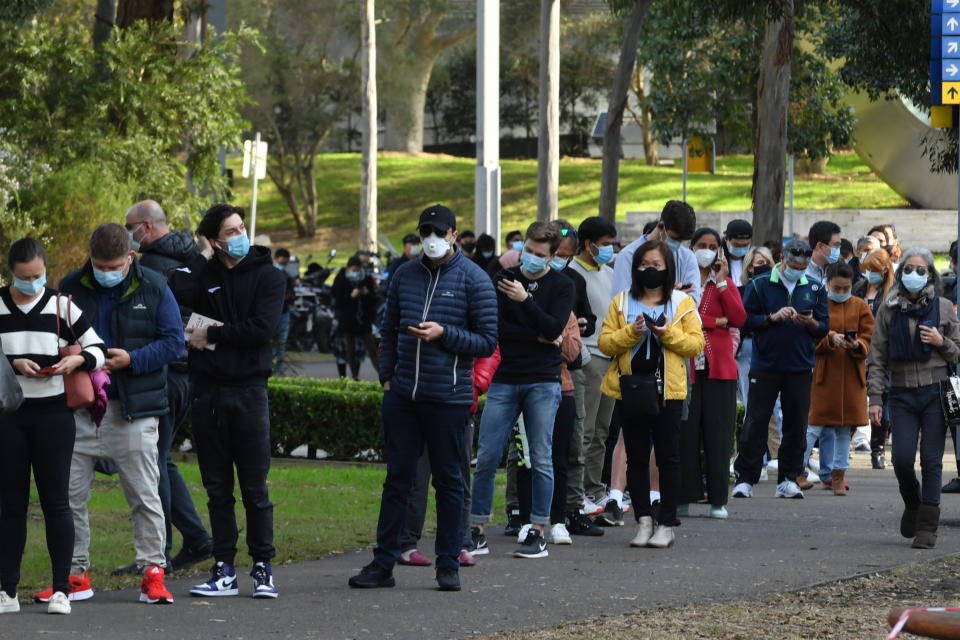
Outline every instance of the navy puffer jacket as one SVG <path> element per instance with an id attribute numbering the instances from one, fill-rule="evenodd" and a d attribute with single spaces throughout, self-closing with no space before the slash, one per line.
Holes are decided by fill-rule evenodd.
<path id="1" fill-rule="evenodd" d="M 490 356 L 496 348 L 498 337 L 498 312 L 497 299 L 491 280 L 476 264 L 469 260 L 457 249 L 455 254 L 436 269 L 429 268 L 424 258 L 407 261 L 390 277 L 381 332 L 380 382 L 390 381 L 392 391 L 411 399 L 470 406 L 473 401 L 472 367 L 474 358 Z M 407 328 L 431 320 L 443 326 L 443 335 L 438 341 L 425 342 L 408 333 Z"/>

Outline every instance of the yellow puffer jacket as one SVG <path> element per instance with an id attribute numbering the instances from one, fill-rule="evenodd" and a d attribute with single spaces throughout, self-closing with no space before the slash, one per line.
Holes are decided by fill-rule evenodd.
<path id="1" fill-rule="evenodd" d="M 705 344 L 701 323 L 694 298 L 676 290 L 672 295 L 670 303 L 676 310 L 670 327 L 661 339 L 664 349 L 665 385 L 665 400 L 684 400 L 687 394 L 687 371 L 685 359 L 694 357 L 703 351 Z M 626 320 L 628 292 L 621 292 L 611 302 L 598 339 L 598 347 L 605 354 L 613 358 L 611 365 L 602 383 L 601 393 L 621 400 L 619 376 L 631 374 L 631 350 L 640 340 Z"/>

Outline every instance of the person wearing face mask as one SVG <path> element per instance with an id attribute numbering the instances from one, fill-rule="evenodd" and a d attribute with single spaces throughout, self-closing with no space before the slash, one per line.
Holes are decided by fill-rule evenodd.
<path id="1" fill-rule="evenodd" d="M 692 248 L 699 263 L 703 294 L 698 308 L 705 338 L 705 350 L 694 358 L 694 377 L 688 418 L 680 424 L 680 469 L 681 473 L 680 516 L 689 511 L 689 504 L 699 502 L 704 494 L 703 477 L 705 477 L 710 517 L 726 519 L 729 476 L 729 460 L 736 418 L 737 371 L 734 356 L 739 338 L 738 330 L 746 320 L 746 313 L 721 249 L 721 240 L 718 232 L 709 228 L 701 228 L 693 235 Z M 705 467 L 701 469 L 701 441 Z"/>
<path id="2" fill-rule="evenodd" d="M 562 237 L 556 224 L 538 220 L 528 227 L 520 266 L 501 272 L 495 282 L 498 294 L 501 362 L 489 388 L 479 430 L 477 461 L 471 494 L 471 523 L 478 550 L 488 545 L 478 543 L 485 538 L 484 526 L 491 521 L 495 475 L 513 426 L 522 413 L 526 434 L 533 477 L 531 482 L 530 529 L 513 556 L 523 558 L 547 557 L 545 529 L 551 525 L 551 507 L 554 495 L 554 478 L 552 442 L 555 420 L 561 400 L 562 333 L 570 320 L 574 299 L 574 286 L 568 278 L 550 268 L 548 263 L 556 253 Z"/>
<path id="3" fill-rule="evenodd" d="M 778 482 L 775 496 L 783 498 L 803 498 L 803 492 L 796 481 L 802 470 L 804 443 L 816 344 L 829 330 L 826 291 L 820 282 L 810 279 L 805 273 L 813 252 L 804 240 L 791 240 L 783 249 L 783 262 L 768 274 L 755 277 L 747 284 L 744 302 L 747 318 L 743 327 L 754 334 L 747 408 L 734 467 L 737 481 L 731 496 L 742 498 L 753 497 L 753 486 L 759 481 L 768 434 L 768 425 L 779 394 L 783 409 L 782 437 L 778 453 Z"/>
<path id="4" fill-rule="evenodd" d="M 681 486 L 679 449 L 681 412 L 687 393 L 687 371 L 685 360 L 703 352 L 705 341 L 694 299 L 674 287 L 675 267 L 669 246 L 664 241 L 652 240 L 636 248 L 632 260 L 633 281 L 630 290 L 619 293 L 610 303 L 598 343 L 604 353 L 613 358 L 603 382 L 603 393 L 621 401 L 622 430 L 627 457 L 627 486 L 633 499 L 632 508 L 638 527 L 630 546 L 665 548 L 674 545 Z M 654 521 L 650 503 L 644 499 L 650 491 L 650 447 L 651 439 L 659 471 L 661 497 L 658 520 Z"/>
<path id="5" fill-rule="evenodd" d="M 833 222 L 825 221 L 817 221 L 811 227 L 808 233 L 808 241 L 813 253 L 805 274 L 822 285 L 826 281 L 825 272 L 827 265 L 836 263 L 840 261 L 841 251 L 841 228 Z"/>
<path id="6" fill-rule="evenodd" d="M 102 368 L 110 377 L 106 414 L 98 426 L 85 409 L 75 411 L 76 435 L 70 474 L 70 502 L 76 533 L 71 574 L 84 577 L 90 565 L 90 530 L 87 510 L 96 459 L 107 458 L 115 462 L 131 511 L 138 571 L 144 572 L 140 600 L 152 603 L 170 603 L 174 600 L 163 584 L 168 570 L 165 517 L 159 495 L 158 434 L 159 417 L 169 412 L 167 366 L 183 354 L 184 332 L 179 307 L 163 275 L 142 266 L 131 246 L 128 231 L 117 223 L 103 223 L 94 230 L 89 240 L 89 259 L 83 267 L 66 275 L 60 283 L 60 291 L 71 298 L 91 319 L 92 326 L 107 346 L 107 357 Z"/>
<path id="7" fill-rule="evenodd" d="M 463 439 L 473 399 L 473 360 L 490 356 L 497 348 L 497 300 L 491 280 L 455 247 L 456 219 L 451 209 L 439 204 L 426 208 L 420 215 L 418 227 L 425 257 L 402 265 L 389 281 L 383 322 L 379 374 L 383 390 L 383 420 L 387 465 L 380 506 L 374 559 L 348 581 L 351 588 L 384 588 L 396 586 L 392 570 L 400 558 L 410 496 L 416 477 L 421 451 L 427 450 L 437 496 L 436 578 L 439 590 L 460 591 L 459 559 L 462 546 L 461 521 L 464 500 L 461 470 Z M 475 553 L 482 554 L 483 545 L 471 546 Z"/>
<path id="8" fill-rule="evenodd" d="M 860 276 L 854 284 L 856 289 L 856 285 L 860 284 L 864 272 L 863 263 L 867 256 L 873 251 L 880 248 L 879 240 L 873 236 L 868 235 L 858 239 L 855 249 L 855 254 L 851 262 L 851 266 L 855 266 L 856 272 Z"/>
<path id="9" fill-rule="evenodd" d="M 339 271 L 332 285 L 332 290 L 338 322 L 338 338 L 343 341 L 345 355 L 353 380 L 359 380 L 360 363 L 356 349 L 358 340 L 363 343 L 375 371 L 378 370 L 378 342 L 372 331 L 372 323 L 376 313 L 377 299 L 372 277 L 363 271 L 361 261 L 356 255 L 348 260 L 347 266 Z"/>
<path id="10" fill-rule="evenodd" d="M 388 263 L 387 268 L 388 276 L 392 276 L 401 265 L 408 261 L 417 259 L 421 254 L 420 237 L 416 234 L 411 233 L 404 236 L 402 240 L 403 248 L 402 254 L 394 258 Z"/>
<path id="11" fill-rule="evenodd" d="M 492 278 L 502 268 L 506 269 L 514 267 L 519 264 L 520 257 L 524 244 L 524 237 L 521 232 L 516 230 L 508 233 L 506 237 L 506 249 L 500 257 L 490 263 L 487 268 L 487 273 Z"/>
<path id="12" fill-rule="evenodd" d="M 18 410 L 0 415 L 0 614 L 19 612 L 18 586 L 22 557 L 27 535 L 31 467 L 34 476 L 45 525 L 47 546 L 52 566 L 52 586 L 45 595 L 49 614 L 67 614 L 71 612 L 70 600 L 84 599 L 89 589 L 88 575 L 70 576 L 70 570 L 74 539 L 74 526 L 68 495 L 71 461 L 76 429 L 74 415 L 67 405 L 63 376 L 77 369 L 91 371 L 102 365 L 105 359 L 105 346 L 90 324 L 90 318 L 75 304 L 46 285 L 46 251 L 34 238 L 26 237 L 11 243 L 7 255 L 7 266 L 13 277 L 12 285 L 0 289 L 0 357 L 5 357 L 13 368 L 24 398 Z M 82 345 L 82 354 L 63 357 L 59 355 L 60 340 Z M 76 340 L 68 328 L 72 322 Z"/>
<path id="13" fill-rule="evenodd" d="M 467 258 L 472 258 L 476 248 L 476 236 L 472 230 L 467 229 L 458 234 L 456 244 Z"/>
<path id="14" fill-rule="evenodd" d="M 693 297 L 698 304 L 701 294 L 700 271 L 695 257 L 692 252 L 684 243 L 692 238 L 696 227 L 696 215 L 692 207 L 684 202 L 673 200 L 665 204 L 655 230 L 650 234 L 645 234 L 625 247 L 620 253 L 615 266 L 614 293 L 630 289 L 631 281 L 630 266 L 634 252 L 649 239 L 658 239 L 667 243 L 671 250 L 675 264 L 677 276 L 676 284 L 677 288 Z"/>
<path id="15" fill-rule="evenodd" d="M 824 486 L 830 486 L 835 496 L 846 496 L 845 472 L 849 465 L 851 429 L 867 423 L 866 402 L 866 359 L 869 355 L 875 317 L 868 306 L 862 299 L 852 295 L 853 270 L 846 262 L 840 262 L 827 267 L 828 304 L 830 319 L 830 331 L 817 345 L 804 457 L 804 467 L 816 440 L 820 442 L 820 479 Z"/>
<path id="16" fill-rule="evenodd" d="M 924 248 L 912 248 L 905 253 L 903 262 L 896 272 L 896 284 L 885 299 L 876 317 L 871 354 L 867 372 L 870 422 L 876 426 L 881 425 L 883 417 L 882 397 L 886 390 L 889 394 L 889 406 L 892 428 L 892 462 L 905 508 L 900 523 L 900 534 L 908 538 L 915 536 L 912 546 L 916 548 L 931 548 L 935 546 L 940 513 L 941 474 L 946 432 L 941 396 L 943 385 L 948 385 L 949 369 L 960 360 L 960 326 L 951 300 L 939 296 L 940 277 L 934 266 L 934 256 Z M 918 439 L 922 482 L 918 482 L 914 469 Z"/>
<path id="17" fill-rule="evenodd" d="M 730 276 L 734 283 L 740 283 L 744 267 L 747 263 L 744 259 L 751 248 L 753 232 L 752 225 L 748 221 L 739 219 L 729 221 L 724 234 L 724 243 L 723 248 L 726 260 L 729 266 Z"/>
<path id="18" fill-rule="evenodd" d="M 282 310 L 286 278 L 273 264 L 268 247 L 250 245 L 242 208 L 224 203 L 210 206 L 196 229 L 202 253 L 174 272 L 169 282 L 179 302 L 216 323 L 188 330 L 189 366 L 194 388 L 194 401 L 191 409 L 192 429 L 203 483 L 207 491 L 213 542 L 214 561 L 208 582 L 194 586 L 189 593 L 196 596 L 230 596 L 239 594 L 235 565 L 238 537 L 234 501 L 234 471 L 236 467 L 246 517 L 247 549 L 252 559 L 253 598 L 277 598 L 270 562 L 276 553 L 273 541 L 273 510 L 266 481 L 270 465 L 270 428 L 267 381 L 272 372 L 271 338 Z"/>
<path id="19" fill-rule="evenodd" d="M 606 449 L 605 443 L 608 436 L 614 404 L 613 399 L 601 393 L 602 380 L 609 367 L 610 358 L 600 351 L 597 343 L 598 331 L 582 338 L 591 359 L 583 366 L 583 459 L 582 470 L 572 466 L 568 478 L 572 492 L 581 497 L 583 514 L 592 516 L 603 511 L 597 503 L 604 497 L 606 491 L 602 481 L 602 474 Z M 614 294 L 614 270 L 608 266 L 613 257 L 613 243 L 617 232 L 614 224 L 599 216 L 585 218 L 578 228 L 579 252 L 567 268 L 584 278 L 590 309 L 595 310 L 607 309 Z M 568 524 L 570 532 L 575 535 L 599 535 L 585 519 L 579 517 L 580 508 L 571 512 Z"/>
<path id="20" fill-rule="evenodd" d="M 493 237 L 485 233 L 481 233 L 477 240 L 477 244 L 472 259 L 477 266 L 486 271 L 489 265 L 495 261 L 496 246 L 496 242 Z"/>

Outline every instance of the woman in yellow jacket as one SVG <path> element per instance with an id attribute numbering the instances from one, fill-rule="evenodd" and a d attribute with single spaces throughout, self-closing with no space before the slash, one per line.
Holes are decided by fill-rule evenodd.
<path id="1" fill-rule="evenodd" d="M 675 289 L 676 261 L 667 244 L 657 239 L 642 244 L 633 256 L 631 289 L 617 295 L 611 302 L 598 339 L 599 350 L 614 359 L 602 383 L 602 393 L 621 400 L 622 427 L 627 458 L 627 480 L 639 529 L 630 546 L 670 547 L 675 539 L 673 528 L 679 525 L 676 513 L 680 489 L 679 445 L 682 404 L 687 394 L 687 372 L 685 360 L 702 352 L 705 342 L 694 299 Z M 655 528 L 649 501 L 638 498 L 649 494 L 649 456 L 652 439 L 660 476 L 661 503 L 659 520 Z"/>

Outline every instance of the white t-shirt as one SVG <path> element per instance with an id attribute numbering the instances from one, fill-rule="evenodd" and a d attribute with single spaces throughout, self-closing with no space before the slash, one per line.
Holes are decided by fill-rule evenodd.
<path id="1" fill-rule="evenodd" d="M 40 301 L 43 297 L 45 288 L 40 290 L 40 292 L 35 299 L 23 305 L 17 305 L 21 312 L 28 314 Z"/>

